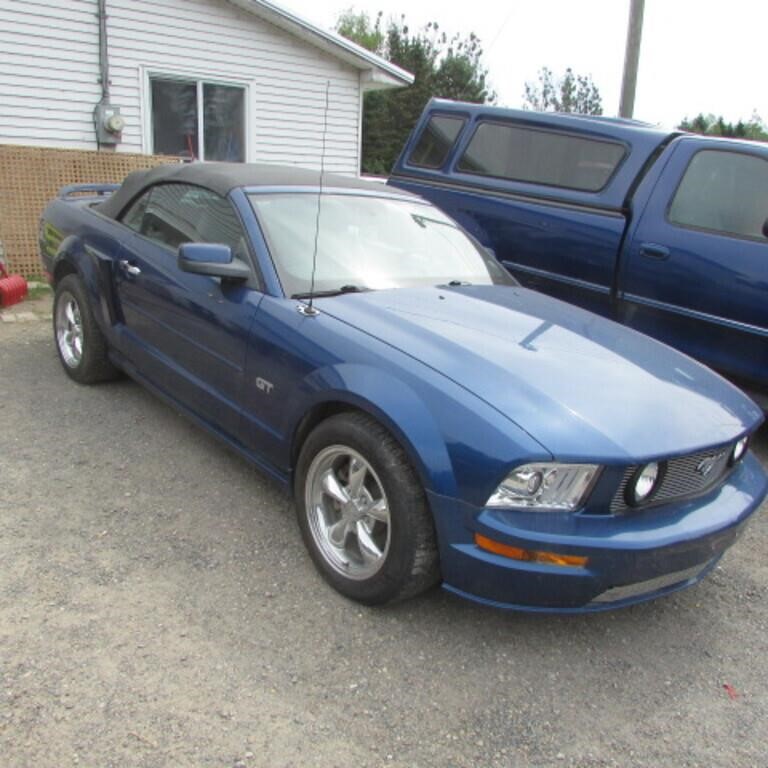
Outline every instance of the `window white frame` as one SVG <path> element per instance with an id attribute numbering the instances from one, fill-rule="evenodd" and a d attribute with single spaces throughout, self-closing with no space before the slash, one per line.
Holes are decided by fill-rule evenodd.
<path id="1" fill-rule="evenodd" d="M 203 84 L 220 85 L 242 88 L 244 92 L 244 114 L 245 162 L 252 162 L 251 121 L 251 100 L 250 85 L 248 81 L 224 79 L 198 71 L 167 67 L 160 69 L 149 67 L 141 67 L 141 95 L 142 153 L 154 155 L 152 113 L 152 96 L 151 79 L 175 80 L 188 83 L 195 82 L 197 89 L 199 160 L 205 160 L 203 126 L 204 116 L 202 107 L 203 101 Z"/>

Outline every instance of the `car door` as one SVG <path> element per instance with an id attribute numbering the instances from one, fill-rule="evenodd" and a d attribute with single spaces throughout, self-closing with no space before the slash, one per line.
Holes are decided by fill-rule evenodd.
<path id="1" fill-rule="evenodd" d="M 735 377 L 768 385 L 768 240 L 763 232 L 768 212 L 768 151 L 733 142 L 733 147 L 695 140 L 682 140 L 674 150 L 631 237 L 622 268 L 619 285 L 619 311 L 622 322 L 654 336 Z"/>
<path id="2" fill-rule="evenodd" d="M 122 218 L 122 223 L 133 232 L 123 241 L 123 252 L 117 266 L 116 289 L 121 325 L 122 349 L 139 374 L 207 423 L 232 438 L 238 439 L 240 427 L 240 397 L 243 378 L 247 332 L 262 295 L 253 283 L 233 282 L 214 277 L 186 273 L 178 268 L 177 248 L 183 242 L 212 242 L 226 244 L 253 265 L 240 221 L 230 202 L 209 190 L 185 184 L 168 183 L 154 186 L 131 205 Z"/>

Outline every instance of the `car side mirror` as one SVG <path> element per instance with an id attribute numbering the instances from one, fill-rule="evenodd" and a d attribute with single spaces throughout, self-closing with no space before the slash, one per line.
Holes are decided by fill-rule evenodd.
<path id="1" fill-rule="evenodd" d="M 768 219 L 767 217 L 763 225 L 762 230 L 763 235 L 768 239 Z"/>
<path id="2" fill-rule="evenodd" d="M 178 266 L 184 272 L 241 281 L 250 278 L 251 271 L 248 265 L 240 259 L 233 257 L 232 250 L 228 245 L 205 243 L 184 243 L 178 247 Z"/>

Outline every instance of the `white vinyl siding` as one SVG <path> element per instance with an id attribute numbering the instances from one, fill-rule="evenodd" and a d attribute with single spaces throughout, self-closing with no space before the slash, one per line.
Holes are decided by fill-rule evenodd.
<path id="1" fill-rule="evenodd" d="M 126 123 L 117 152 L 152 152 L 149 77 L 163 74 L 246 86 L 247 160 L 320 168 L 326 81 L 330 81 L 326 170 L 354 174 L 358 172 L 361 86 L 358 70 L 224 0 L 107 0 L 111 102 L 119 107 Z M 96 149 L 91 112 L 99 97 L 97 0 L 4 0 L 0 6 L 0 142 Z"/>
<path id="2" fill-rule="evenodd" d="M 59 147 L 78 149 L 95 149 L 92 109 L 102 94 L 99 82 L 97 0 L 3 0 L 0 4 L 0 143 Z"/>

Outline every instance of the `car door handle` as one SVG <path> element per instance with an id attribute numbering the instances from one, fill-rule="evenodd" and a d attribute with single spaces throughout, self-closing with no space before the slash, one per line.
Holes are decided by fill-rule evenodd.
<path id="1" fill-rule="evenodd" d="M 653 243 L 642 243 L 640 247 L 640 255 L 650 258 L 660 260 L 667 260 L 670 256 L 670 251 L 668 247 Z"/>
<path id="2" fill-rule="evenodd" d="M 119 263 L 120 268 L 127 274 L 133 276 L 137 276 L 141 274 L 141 269 L 138 267 L 132 264 L 127 260 L 120 260 Z"/>

